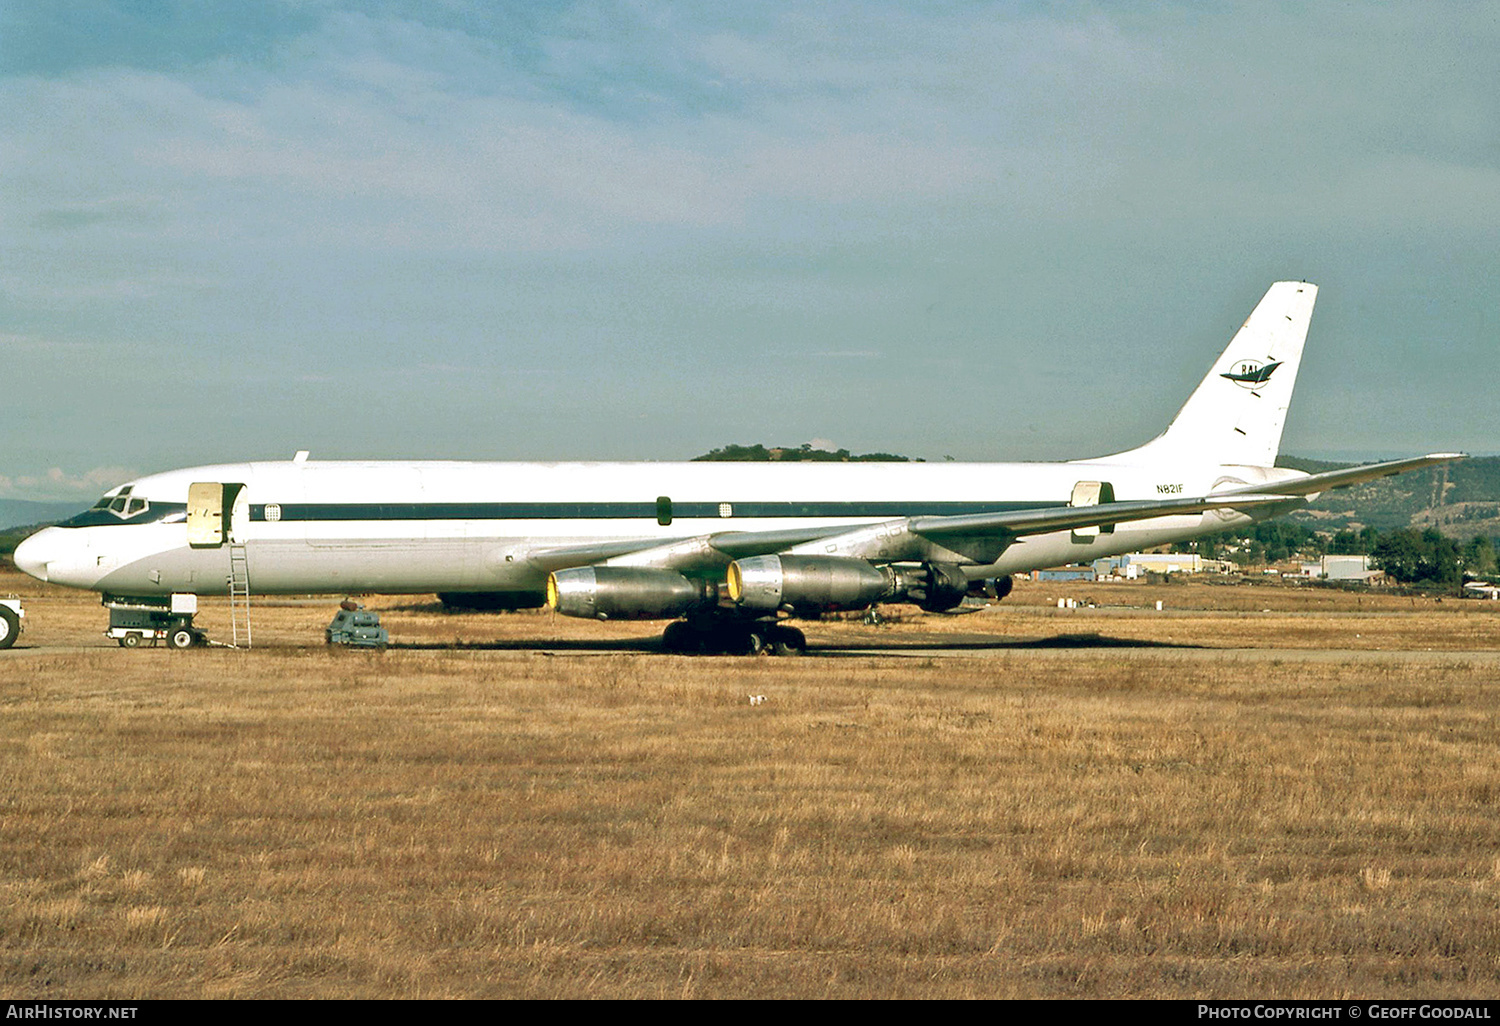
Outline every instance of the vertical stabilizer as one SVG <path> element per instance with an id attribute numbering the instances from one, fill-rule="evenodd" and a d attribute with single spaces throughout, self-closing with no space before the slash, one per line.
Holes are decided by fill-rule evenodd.
<path id="1" fill-rule="evenodd" d="M 1303 282 L 1280 282 L 1273 284 L 1164 433 L 1152 442 L 1119 457 L 1170 458 L 1225 464 L 1269 467 L 1274 465 L 1316 297 L 1317 286 Z"/>

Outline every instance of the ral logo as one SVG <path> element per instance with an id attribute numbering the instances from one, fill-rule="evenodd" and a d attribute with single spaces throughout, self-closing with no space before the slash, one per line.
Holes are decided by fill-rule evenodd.
<path id="1" fill-rule="evenodd" d="M 1262 362 L 1251 360 L 1236 363 L 1230 372 L 1221 374 L 1223 378 L 1230 380 L 1244 387 L 1253 389 L 1267 382 L 1276 369 L 1281 365 L 1281 361 Z"/>

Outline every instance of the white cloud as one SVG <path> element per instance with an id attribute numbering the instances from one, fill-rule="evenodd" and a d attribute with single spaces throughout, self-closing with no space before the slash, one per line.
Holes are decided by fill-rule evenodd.
<path id="1" fill-rule="evenodd" d="M 220 424 L 219 451 L 246 445 L 245 424 L 302 437 L 343 419 L 365 388 L 396 397 L 403 365 L 465 366 L 463 386 L 430 372 L 411 408 L 446 408 L 449 431 L 402 426 L 411 447 L 471 444 L 500 401 L 531 405 L 508 421 L 503 444 L 546 446 L 564 423 L 578 438 L 555 443 L 577 452 L 604 440 L 643 455 L 692 448 L 704 418 L 682 395 L 719 394 L 731 376 L 749 412 L 805 434 L 826 431 L 827 402 L 788 401 L 775 373 L 755 373 L 755 353 L 773 366 L 821 355 L 824 378 L 939 412 L 837 425 L 860 447 L 924 451 L 960 444 L 931 436 L 954 417 L 920 392 L 943 396 L 954 366 L 985 367 L 984 356 L 1063 346 L 1080 389 L 1162 345 L 1149 318 L 1115 338 L 1111 318 L 1137 324 L 1125 302 L 1178 321 L 1203 287 L 1303 272 L 1354 283 L 1419 280 L 1472 296 L 1455 269 L 1422 266 L 1432 239 L 1492 240 L 1500 218 L 1497 94 L 1488 80 L 1497 27 L 1483 9 L 1394 4 L 1374 9 L 1048 5 L 890 5 L 837 3 L 743 9 L 574 5 L 564 14 L 412 6 L 404 19 L 318 8 L 313 29 L 270 48 L 157 71 L 116 61 L 90 69 L 0 79 L 0 219 L 9 229 L 0 289 L 12 317 L 0 347 L 49 391 L 31 399 L 9 449 L 67 439 L 72 424 L 100 422 L 101 396 L 123 393 L 160 427 L 182 419 Z M 1364 319 L 1346 335 L 1398 333 L 1390 299 L 1349 297 Z M 121 436 L 104 452 L 72 439 L 66 450 L 131 461 L 140 440 Z M 1011 379 L 997 372 L 964 376 L 978 404 Z M 614 431 L 643 407 L 662 411 L 651 435 Z M 544 397 L 514 384 L 544 365 L 559 385 Z M 1494 277 L 1493 247 L 1474 245 L 1473 279 Z M 218 416 L 229 395 L 248 405 L 236 419 Z M 1441 410 L 1441 398 L 1414 396 L 1409 410 Z M 69 464 L 64 454 L 37 450 L 36 465 Z"/>
<path id="2" fill-rule="evenodd" d="M 0 476 L 0 497 L 33 500 L 62 500 L 96 496 L 137 476 L 138 472 L 125 467 L 103 466 L 74 474 L 54 466 L 40 474 L 24 474 L 13 476 Z"/>

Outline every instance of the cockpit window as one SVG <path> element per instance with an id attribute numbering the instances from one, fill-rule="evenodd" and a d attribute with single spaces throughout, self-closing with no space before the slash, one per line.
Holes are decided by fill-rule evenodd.
<path id="1" fill-rule="evenodd" d="M 107 498 L 107 507 L 110 512 L 123 519 L 133 518 L 145 512 L 150 508 L 147 499 L 132 497 L 133 485 L 126 485 L 119 489 L 118 493 L 111 499 L 107 494 L 105 499 L 101 499 L 100 505 L 104 504 Z"/>
<path id="2" fill-rule="evenodd" d="M 96 502 L 92 509 L 99 510 L 107 509 L 120 514 L 126 514 L 127 504 L 133 489 L 133 484 L 127 484 L 115 490 L 108 492 Z"/>
<path id="3" fill-rule="evenodd" d="M 132 485 L 126 485 L 107 493 L 88 510 L 65 521 L 59 526 L 70 527 L 104 526 L 125 523 L 135 525 L 161 521 L 166 522 L 176 514 L 178 521 L 185 516 L 183 504 L 153 502 L 144 497 L 134 496 Z"/>

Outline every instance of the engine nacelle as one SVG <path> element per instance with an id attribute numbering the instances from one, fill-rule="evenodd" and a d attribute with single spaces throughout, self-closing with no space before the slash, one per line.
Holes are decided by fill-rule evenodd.
<path id="1" fill-rule="evenodd" d="M 864 609 L 892 593 L 893 578 L 889 571 L 858 558 L 823 556 L 788 556 L 768 555 L 733 561 L 728 568 L 728 590 L 730 598 L 744 608 L 769 612 L 785 608 L 801 613 Z"/>
<path id="2" fill-rule="evenodd" d="M 1013 577 L 1007 575 L 996 578 L 973 580 L 969 585 L 969 595 L 977 597 L 984 597 L 996 600 L 1002 600 L 1012 592 L 1014 585 Z"/>
<path id="3" fill-rule="evenodd" d="M 728 596 L 743 608 L 765 612 L 788 610 L 799 614 L 866 609 L 878 602 L 911 602 L 930 612 L 941 612 L 958 606 L 969 592 L 969 583 L 959 565 L 934 563 L 900 566 L 876 566 L 868 561 L 852 557 L 771 555 L 736 560 L 729 566 L 727 580 Z"/>
<path id="4" fill-rule="evenodd" d="M 710 583 L 694 581 L 675 571 L 658 569 L 619 567 L 583 567 L 557 571 L 549 575 L 547 583 L 547 606 L 562 615 L 595 619 L 672 619 L 698 608 L 713 605 L 717 600 L 716 588 Z"/>
<path id="5" fill-rule="evenodd" d="M 942 612 L 960 605 L 969 592 L 969 583 L 961 568 L 954 564 L 929 563 L 912 568 L 896 568 L 896 597 L 916 604 L 926 612 Z"/>

